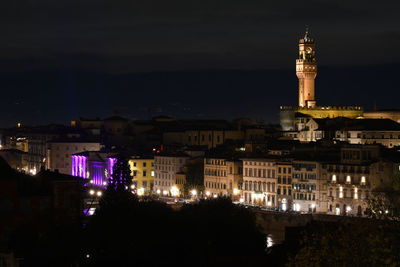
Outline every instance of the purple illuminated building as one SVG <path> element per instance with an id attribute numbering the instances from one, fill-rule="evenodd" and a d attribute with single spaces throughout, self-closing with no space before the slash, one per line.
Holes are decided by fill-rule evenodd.
<path id="1" fill-rule="evenodd" d="M 72 158 L 71 175 L 84 178 L 89 179 L 93 185 L 98 186 L 103 186 L 107 184 L 109 178 L 113 171 L 113 167 L 117 159 L 111 155 L 107 153 L 99 152 L 93 151 L 95 152 L 84 152 L 71 155 Z"/>

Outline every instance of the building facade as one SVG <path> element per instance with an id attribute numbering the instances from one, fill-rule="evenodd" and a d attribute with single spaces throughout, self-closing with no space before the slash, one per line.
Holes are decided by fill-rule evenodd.
<path id="1" fill-rule="evenodd" d="M 206 196 L 229 196 L 231 197 L 240 195 L 242 180 L 242 167 L 243 163 L 239 160 L 229 160 L 222 158 L 217 158 L 209 157 L 204 159 L 204 182 L 205 192 Z"/>
<path id="2" fill-rule="evenodd" d="M 244 200 L 244 203 L 251 205 L 268 207 L 273 208 L 277 207 L 277 165 L 275 159 L 261 158 L 243 158 L 243 183 L 242 187 Z"/>
<path id="3" fill-rule="evenodd" d="M 183 168 L 190 157 L 184 153 L 164 153 L 155 156 L 154 159 L 155 170 L 154 183 L 154 189 L 157 194 L 164 195 L 179 195 L 179 192 L 176 186 L 176 173 L 183 173 Z"/>
<path id="4" fill-rule="evenodd" d="M 63 138 L 61 139 L 57 139 L 47 142 L 48 150 L 47 149 L 46 165 L 47 169 L 52 170 L 57 170 L 61 173 L 66 174 L 71 174 L 72 160 L 71 155 L 74 154 L 87 151 L 100 151 L 101 147 L 100 142 L 96 141 L 91 141 L 78 138 Z"/>
<path id="5" fill-rule="evenodd" d="M 324 209 L 324 205 L 320 203 L 321 199 L 319 193 L 322 189 L 320 181 L 321 179 L 319 173 L 320 168 L 320 164 L 318 161 L 294 160 L 293 165 L 292 192 L 292 196 L 293 202 L 292 209 L 299 212 L 320 212 Z"/>
<path id="6" fill-rule="evenodd" d="M 133 156 L 129 161 L 130 168 L 131 170 L 131 174 L 133 178 L 133 183 L 137 189 L 138 194 L 148 194 L 153 192 L 154 186 L 155 169 L 154 158 L 153 156 Z"/>
<path id="7" fill-rule="evenodd" d="M 328 203 L 327 214 L 343 215 L 363 216 L 368 206 L 368 201 L 374 192 L 386 188 L 390 188 L 394 178 L 399 176 L 399 163 L 395 161 L 385 159 L 381 157 L 379 146 L 367 146 L 352 146 L 346 147 L 341 150 L 341 157 L 340 162 L 324 164 L 322 170 L 322 176 L 326 177 L 328 194 Z"/>
<path id="8" fill-rule="evenodd" d="M 293 174 L 292 169 L 292 162 L 289 160 L 278 160 L 276 164 L 277 166 L 277 204 L 279 209 L 285 211 L 291 209 L 292 205 L 292 178 Z"/>

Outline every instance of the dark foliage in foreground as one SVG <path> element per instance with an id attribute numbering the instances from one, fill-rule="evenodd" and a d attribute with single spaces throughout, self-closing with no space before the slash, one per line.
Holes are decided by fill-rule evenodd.
<path id="1" fill-rule="evenodd" d="M 400 266 L 400 227 L 399 222 L 378 220 L 366 220 L 363 222 L 345 224 L 314 222 L 304 228 L 303 232 L 300 239 L 300 248 L 289 260 L 288 266 Z"/>
<path id="2" fill-rule="evenodd" d="M 113 197 L 111 201 L 103 201 L 102 206 L 93 218 L 87 229 L 86 241 L 87 253 L 92 256 L 84 262 L 91 266 L 139 266 L 170 265 L 181 266 L 185 265 L 196 266 L 205 266 L 218 263 L 222 264 L 243 259 L 242 255 L 251 255 L 257 258 L 263 255 L 264 243 L 263 235 L 257 230 L 253 215 L 246 210 L 233 205 L 229 199 L 220 199 L 209 201 L 202 201 L 197 204 L 184 206 L 180 211 L 174 211 L 164 204 L 156 201 L 141 201 L 120 193 L 118 198 Z M 110 196 L 104 196 L 106 200 Z"/>

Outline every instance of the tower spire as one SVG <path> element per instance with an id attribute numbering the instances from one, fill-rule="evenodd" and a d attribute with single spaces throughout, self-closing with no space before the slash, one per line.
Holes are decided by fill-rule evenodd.
<path id="1" fill-rule="evenodd" d="M 307 24 L 305 27 L 305 31 L 304 40 L 306 41 L 310 41 L 311 37 L 310 39 L 309 32 L 309 27 Z"/>

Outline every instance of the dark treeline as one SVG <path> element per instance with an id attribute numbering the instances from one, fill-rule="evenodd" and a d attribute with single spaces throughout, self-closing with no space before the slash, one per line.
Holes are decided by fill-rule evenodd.
<path id="1" fill-rule="evenodd" d="M 17 231 L 10 246 L 24 256 L 23 266 L 239 266 L 351 266 L 379 266 L 386 265 L 397 266 L 400 260 L 400 228 L 397 222 L 380 220 L 363 220 L 349 224 L 313 222 L 305 227 L 288 229 L 285 242 L 270 249 L 266 249 L 265 235 L 257 228 L 255 215 L 248 209 L 235 205 L 227 198 L 203 200 L 195 204 L 185 205 L 178 211 L 161 202 L 150 199 L 138 199 L 128 191 L 115 193 L 107 190 L 100 203 L 100 208 L 86 222 L 73 225 L 55 226 L 42 236 L 32 236 L 28 227 Z"/>
<path id="2" fill-rule="evenodd" d="M 152 200 L 139 200 L 129 192 L 125 191 L 118 194 L 106 192 L 101 202 L 100 207 L 83 227 L 69 225 L 61 227 L 56 227 L 40 238 L 35 245 L 30 241 L 30 248 L 35 247 L 27 255 L 24 261 L 24 265 L 29 266 L 167 266 L 209 266 L 216 265 L 221 266 L 241 263 L 250 265 L 266 261 L 265 244 L 265 236 L 256 228 L 255 216 L 248 210 L 233 204 L 230 199 L 224 198 L 209 200 L 183 206 L 178 212 L 172 209 L 164 203 Z"/>

